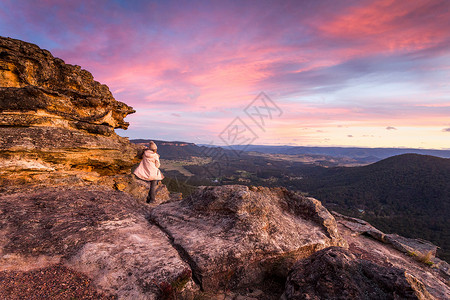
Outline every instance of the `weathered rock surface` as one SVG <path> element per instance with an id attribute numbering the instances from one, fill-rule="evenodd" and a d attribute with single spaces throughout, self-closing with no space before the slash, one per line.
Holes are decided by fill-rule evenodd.
<path id="1" fill-rule="evenodd" d="M 27 271 L 0 271 L 0 299 L 16 300 L 29 299 L 99 299 L 103 300 L 116 298 L 113 296 L 108 296 L 98 292 L 96 287 L 92 283 L 92 281 L 86 276 L 61 265 L 54 266 Z"/>
<path id="2" fill-rule="evenodd" d="M 205 291 L 215 290 L 232 287 L 254 286 L 269 278 L 278 277 L 285 278 L 289 269 L 297 259 L 308 256 L 321 249 L 334 245 L 344 245 L 345 243 L 340 237 L 333 217 L 317 200 L 300 196 L 283 189 L 255 188 L 250 189 L 245 186 L 222 186 L 218 187 L 203 187 L 186 199 L 180 201 L 162 204 L 153 209 L 150 218 L 170 236 L 175 246 L 181 249 L 192 268 L 194 276 Z"/>
<path id="3" fill-rule="evenodd" d="M 421 239 L 415 239 L 407 238 L 400 236 L 396 234 L 386 234 L 377 229 L 367 222 L 363 220 L 342 215 L 336 212 L 332 212 L 335 216 L 339 218 L 339 222 L 351 230 L 360 234 L 365 234 L 385 243 L 390 244 L 396 249 L 405 253 L 411 254 L 416 253 L 422 255 L 430 255 L 430 258 L 434 258 L 436 254 L 437 246 L 425 240 Z"/>
<path id="4" fill-rule="evenodd" d="M 121 102 L 115 100 L 107 87 L 94 80 L 92 74 L 78 66 L 65 64 L 63 60 L 53 57 L 49 51 L 41 49 L 36 45 L 13 39 L 0 37 L 0 110 L 2 114 L 0 120 L 1 125 L 11 126 L 50 125 L 68 126 L 96 133 L 106 134 L 111 133 L 113 128 L 121 128 L 125 129 L 129 126 L 124 120 L 125 116 L 133 112 L 132 108 Z"/>
<path id="5" fill-rule="evenodd" d="M 334 213 L 338 225 L 338 229 L 341 234 L 349 244 L 349 250 L 356 256 L 361 259 L 368 260 L 381 266 L 398 268 L 413 276 L 423 283 L 430 294 L 437 299 L 450 299 L 450 294 L 448 264 L 445 262 L 427 255 L 423 256 L 412 256 L 405 253 L 403 249 L 393 244 L 377 237 L 386 235 L 365 221 L 349 217 Z M 424 249 L 420 239 L 418 244 L 413 238 L 411 243 L 408 242 L 408 247 L 413 247 L 418 245 L 418 249 L 412 248 L 411 250 L 416 253 L 420 253 Z M 378 232 L 375 236 L 366 232 Z M 405 239 L 408 241 L 412 239 Z"/>
<path id="6" fill-rule="evenodd" d="M 435 299 L 428 292 L 423 283 L 413 276 L 398 268 L 392 267 L 381 266 L 367 260 L 357 258 L 351 252 L 339 247 L 331 247 L 320 251 L 296 263 L 289 275 L 286 284 L 286 289 L 281 299 Z"/>
<path id="7" fill-rule="evenodd" d="M 147 205 L 125 193 L 100 187 L 78 188 L 49 188 L 12 194 L 1 194 L 0 200 L 0 288 L 18 295 L 31 295 L 49 271 L 64 268 L 47 294 L 41 289 L 35 291 L 44 295 L 56 295 L 61 282 L 68 285 L 68 292 L 78 295 L 98 293 L 98 297 L 118 297 L 122 299 L 163 299 L 173 297 L 180 299 L 278 299 L 283 292 L 284 281 L 297 260 L 302 267 L 293 269 L 285 291 L 285 296 L 290 299 L 306 299 L 297 286 L 312 299 L 333 299 L 332 295 L 345 295 L 341 299 L 363 296 L 358 294 L 362 289 L 369 291 L 367 295 L 385 299 L 406 298 L 420 295 L 419 299 L 446 299 L 450 295 L 446 279 L 437 269 L 421 263 L 386 244 L 367 236 L 355 233 L 340 223 L 315 199 L 302 197 L 284 189 L 250 188 L 243 186 L 202 187 L 189 198 L 153 206 Z M 315 255 L 319 250 L 335 245 L 345 245 L 343 238 L 348 241 L 350 254 L 342 250 L 333 250 L 336 256 L 325 254 Z M 19 284 L 12 291 L 10 281 L 19 282 L 24 278 L 31 278 L 26 291 Z M 85 286 L 76 289 L 80 279 Z"/>
<path id="8" fill-rule="evenodd" d="M 35 45 L 13 39 L 0 37 L 0 185 L 2 190 L 6 190 L 9 186 L 42 182 L 52 185 L 64 183 L 80 185 L 98 181 L 102 176 L 129 173 L 132 166 L 138 162 L 137 154 L 139 147 L 132 144 L 125 138 L 120 137 L 113 132 L 115 128 L 127 128 L 128 124 L 123 119 L 133 111 L 131 107 L 114 99 L 107 86 L 96 82 L 91 74 L 77 66 L 67 64 Z"/>
<path id="9" fill-rule="evenodd" d="M 47 188 L 39 191 L 0 196 L 0 210 L 2 217 L 0 221 L 0 271 L 23 272 L 61 264 L 68 268 L 88 276 L 100 291 L 128 299 L 156 299 L 176 293 L 187 297 L 199 288 L 192 282 L 190 266 L 182 260 L 166 235 L 157 227 L 149 223 L 145 217 L 148 207 L 135 199 L 122 192 L 79 189 L 53 189 Z"/>

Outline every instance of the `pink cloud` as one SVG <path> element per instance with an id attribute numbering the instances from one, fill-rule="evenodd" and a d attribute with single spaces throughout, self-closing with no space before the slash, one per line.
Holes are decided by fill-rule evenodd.
<path id="1" fill-rule="evenodd" d="M 54 0 L 49 1 L 4 1 L 3 5 L 11 12 L 3 22 L 20 35 L 43 40 L 39 45 L 70 63 L 79 65 L 92 72 L 96 80 L 108 85 L 117 99 L 133 106 L 138 112 L 130 120 L 140 128 L 147 126 L 146 118 L 152 119 L 151 127 L 157 126 L 175 128 L 180 119 L 189 121 L 185 131 L 194 130 L 204 135 L 215 135 L 229 122 L 261 91 L 265 91 L 282 106 L 286 114 L 274 123 L 286 139 L 296 131 L 287 130 L 305 123 L 318 128 L 338 122 L 356 122 L 362 126 L 414 124 L 421 126 L 432 124 L 443 126 L 448 106 L 445 76 L 449 71 L 448 60 L 443 59 L 450 45 L 450 14 L 445 1 L 395 1 L 329 2 L 325 5 L 313 1 L 304 6 L 295 1 L 263 3 L 245 2 L 233 3 L 191 2 L 188 6 L 170 2 L 152 3 L 97 1 L 63 2 Z M 390 95 L 382 89 L 392 82 L 400 82 L 407 86 L 420 86 L 416 99 L 411 99 L 407 87 Z M 337 92 L 350 87 L 358 94 L 348 100 Z M 318 100 L 324 95 L 333 100 L 322 103 Z M 367 84 L 373 88 L 373 95 L 367 95 Z M 307 104 L 304 99 L 314 99 Z"/>
<path id="2" fill-rule="evenodd" d="M 350 8 L 348 12 L 344 14 L 335 16 L 329 21 L 319 25 L 320 30 L 327 36 L 341 39 L 358 41 L 364 47 L 358 49 L 359 51 L 363 50 L 367 55 L 367 51 L 416 51 L 432 47 L 448 40 L 449 37 L 446 28 L 450 25 L 448 5 L 445 1 L 405 1 L 384 0 L 382 1 L 371 1 L 369 5 L 364 5 L 367 1 L 354 8 Z M 433 21 L 429 22 L 432 15 Z"/>

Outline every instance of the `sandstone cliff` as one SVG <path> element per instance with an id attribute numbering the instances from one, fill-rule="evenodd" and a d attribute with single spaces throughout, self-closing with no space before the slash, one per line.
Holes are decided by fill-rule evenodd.
<path id="1" fill-rule="evenodd" d="M 35 45 L 13 39 L 0 37 L 0 182 L 2 186 L 40 181 L 50 183 L 66 181 L 72 184 L 82 181 L 98 181 L 100 175 L 112 175 L 129 172 L 131 166 L 137 162 L 136 157 L 138 149 L 127 140 L 113 133 L 115 128 L 127 129 L 128 125 L 124 120 L 127 115 L 134 112 L 131 107 L 114 99 L 107 86 L 97 82 L 89 72 L 77 66 L 66 64 L 60 59 L 53 57 L 50 52 L 41 49 Z"/>
<path id="2" fill-rule="evenodd" d="M 97 133 L 106 135 L 112 133 L 114 128 L 121 128 L 126 129 L 129 125 L 123 120 L 127 115 L 134 112 L 132 108 L 121 102 L 115 100 L 107 86 L 94 80 L 92 74 L 78 66 L 65 64 L 63 60 L 53 57 L 49 51 L 41 49 L 35 45 L 17 40 L 0 37 L 0 81 L 1 93 L 0 97 L 2 114 L 0 124 L 7 126 L 43 126 L 48 125 L 69 128 L 82 129 L 92 133 Z"/>

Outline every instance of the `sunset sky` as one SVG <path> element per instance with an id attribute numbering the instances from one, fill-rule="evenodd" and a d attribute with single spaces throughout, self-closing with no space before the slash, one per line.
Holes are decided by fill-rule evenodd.
<path id="1" fill-rule="evenodd" d="M 79 65 L 93 74 L 96 80 L 109 86 L 115 98 L 133 107 L 138 112 L 126 118 L 131 124 L 127 131 L 116 131 L 122 136 L 223 145 L 225 131 L 237 120 L 253 133 L 253 144 L 385 147 L 450 148 L 450 1 L 403 1 L 299 1 L 102 1 L 44 1 L 0 0 L 0 35 L 15 38 L 34 43 L 71 64 Z M 260 113 L 265 115 L 263 124 L 255 124 L 261 119 L 245 110 L 262 91 L 267 95 L 266 103 L 277 109 L 268 110 L 260 107 Z"/>

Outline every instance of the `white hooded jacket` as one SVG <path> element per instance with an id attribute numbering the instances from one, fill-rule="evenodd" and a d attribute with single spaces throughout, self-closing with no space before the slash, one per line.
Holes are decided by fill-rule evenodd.
<path id="1" fill-rule="evenodd" d="M 143 180 L 149 181 L 154 180 L 162 180 L 164 177 L 158 168 L 160 167 L 159 155 L 151 150 L 146 150 L 143 155 L 143 159 L 133 173 L 139 178 Z"/>

